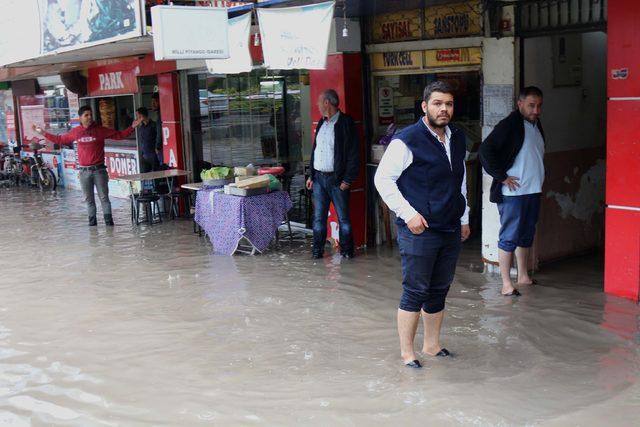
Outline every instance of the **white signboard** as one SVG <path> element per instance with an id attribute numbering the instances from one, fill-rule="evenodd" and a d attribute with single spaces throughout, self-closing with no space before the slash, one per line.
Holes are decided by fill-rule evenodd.
<path id="1" fill-rule="evenodd" d="M 229 40 L 229 53 L 230 55 L 228 59 L 215 59 L 206 61 L 208 71 L 213 74 L 233 74 L 251 71 L 253 62 L 249 48 L 249 41 L 251 26 L 251 12 L 228 20 L 229 26 L 228 36 Z"/>
<path id="2" fill-rule="evenodd" d="M 265 66 L 271 69 L 325 69 L 331 25 L 333 17 L 335 2 L 331 1 L 322 3 L 296 7 L 282 8 L 262 8 L 257 10 L 261 34 Z"/>
<path id="3" fill-rule="evenodd" d="M 224 59 L 229 58 L 228 27 L 228 18 L 227 9 L 221 8 L 180 6 L 155 6 L 151 8 L 152 14 L 154 50 L 155 60 L 218 59 Z"/>

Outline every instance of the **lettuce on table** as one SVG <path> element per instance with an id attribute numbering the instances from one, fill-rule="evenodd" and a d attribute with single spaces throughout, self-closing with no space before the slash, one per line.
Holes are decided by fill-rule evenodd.
<path id="1" fill-rule="evenodd" d="M 209 180 L 226 179 L 231 175 L 232 169 L 228 167 L 214 167 L 207 170 L 203 170 L 200 175 L 202 180 Z"/>

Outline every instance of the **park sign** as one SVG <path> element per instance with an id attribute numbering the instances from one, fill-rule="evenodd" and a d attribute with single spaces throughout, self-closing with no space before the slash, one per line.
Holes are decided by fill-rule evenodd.
<path id="1" fill-rule="evenodd" d="M 228 14 L 226 8 L 183 6 L 155 6 L 151 8 L 153 27 L 153 36 L 155 60 L 189 60 L 224 59 L 229 58 L 228 25 Z"/>

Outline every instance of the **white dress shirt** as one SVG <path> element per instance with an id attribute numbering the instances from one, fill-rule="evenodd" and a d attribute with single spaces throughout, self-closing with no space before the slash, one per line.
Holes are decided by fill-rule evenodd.
<path id="1" fill-rule="evenodd" d="M 418 213 L 403 196 L 398 187 L 396 182 L 404 171 L 413 163 L 413 155 L 411 151 L 402 140 L 396 138 L 392 140 L 385 152 L 377 169 L 374 181 L 377 189 L 382 198 L 389 208 L 400 218 L 406 222 L 408 222 Z M 450 143 L 451 131 L 448 125 L 445 129 L 445 138 L 442 142 L 439 136 L 430 128 L 426 124 L 423 118 L 422 122 L 436 138 L 443 143 L 451 167 L 451 152 Z M 465 200 L 465 211 L 461 219 L 461 224 L 469 224 L 469 208 L 467 202 L 466 167 L 463 167 L 463 178 L 461 188 L 461 192 Z"/>
<path id="2" fill-rule="evenodd" d="M 339 110 L 330 118 L 324 121 L 319 130 L 316 137 L 316 144 L 314 154 L 314 160 L 313 169 L 323 172 L 334 172 L 334 157 L 335 135 L 334 128 L 340 114 Z"/>

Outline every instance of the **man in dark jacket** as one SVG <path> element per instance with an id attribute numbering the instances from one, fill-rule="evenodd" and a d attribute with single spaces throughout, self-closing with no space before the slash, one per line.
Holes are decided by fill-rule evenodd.
<path id="1" fill-rule="evenodd" d="M 138 141 L 141 155 L 140 164 L 142 173 L 150 172 L 159 170 L 158 154 L 162 148 L 162 146 L 158 145 L 157 130 L 155 122 L 149 118 L 149 113 L 148 109 L 144 107 L 139 107 L 136 112 L 137 118 L 141 122 L 137 130 Z"/>
<path id="2" fill-rule="evenodd" d="M 339 111 L 339 99 L 335 90 L 327 89 L 319 96 L 318 107 L 323 117 L 318 124 L 310 162 L 311 168 L 311 174 L 306 184 L 308 189 L 313 189 L 314 210 L 313 231 L 314 238 L 313 245 L 313 258 L 322 258 L 327 234 L 327 219 L 330 201 L 334 204 L 339 220 L 339 235 L 341 256 L 351 259 L 354 255 L 354 246 L 349 211 L 349 203 L 350 189 L 359 172 L 359 138 L 354 120 L 349 116 Z"/>
<path id="3" fill-rule="evenodd" d="M 414 349 L 414 339 L 421 315 L 424 325 L 424 343 L 421 351 L 428 356 L 446 357 L 450 355 L 449 351 L 440 345 L 440 332 L 444 315 L 445 301 L 453 279 L 462 241 L 466 240 L 469 236 L 465 159 L 466 155 L 466 138 L 463 131 L 450 124 L 454 108 L 454 98 L 452 89 L 446 82 L 434 81 L 426 87 L 423 96 L 422 109 L 424 116 L 413 125 L 406 127 L 396 134 L 384 154 L 375 175 L 375 184 L 382 199 L 397 215 L 397 232 L 403 271 L 403 292 L 397 315 L 402 361 L 409 367 L 420 368 Z"/>
<path id="4" fill-rule="evenodd" d="M 518 109 L 497 124 L 494 129 L 480 146 L 479 154 L 481 162 L 486 172 L 493 177 L 490 196 L 491 202 L 498 203 L 501 225 L 499 240 L 499 261 L 502 280 L 502 294 L 506 296 L 516 296 L 520 295 L 511 280 L 510 273 L 514 251 L 517 259 L 518 275 L 517 285 L 529 285 L 535 283 L 528 274 L 529 252 L 533 242 L 540 206 L 540 197 L 545 174 L 543 161 L 544 153 L 544 135 L 539 118 L 541 114 L 543 95 L 539 88 L 533 86 L 522 89 L 518 99 Z"/>

